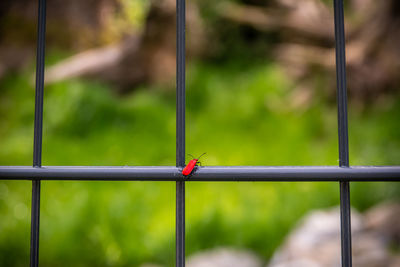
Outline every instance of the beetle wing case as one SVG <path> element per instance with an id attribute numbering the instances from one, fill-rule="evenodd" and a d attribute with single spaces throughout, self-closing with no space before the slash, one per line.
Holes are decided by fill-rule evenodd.
<path id="1" fill-rule="evenodd" d="M 190 175 L 196 165 L 197 161 L 197 159 L 194 159 L 190 161 L 185 167 L 182 171 L 182 174 L 186 176 Z"/>

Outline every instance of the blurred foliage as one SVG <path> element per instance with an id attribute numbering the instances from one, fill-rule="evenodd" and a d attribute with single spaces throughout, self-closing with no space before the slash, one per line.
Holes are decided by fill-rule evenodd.
<path id="1" fill-rule="evenodd" d="M 192 62 L 188 67 L 187 98 L 187 152 L 195 155 L 207 152 L 202 161 L 204 165 L 337 165 L 337 134 L 336 107 L 319 95 L 309 109 L 292 109 L 288 95 L 293 85 L 276 64 L 234 60 L 222 64 Z M 137 266 L 146 261 L 170 266 L 174 265 L 175 197 L 175 184 L 148 182 L 66 182 L 44 181 L 42 187 L 40 242 L 40 266 Z M 125 97 L 115 96 L 107 85 L 85 80 L 72 80 L 45 87 L 43 165 L 175 165 L 175 91 L 161 88 L 140 88 Z M 201 183 L 187 183 L 186 217 L 187 221 L 187 254 L 218 246 L 244 247 L 252 250 L 267 260 L 296 222 L 311 209 L 330 207 L 339 204 L 339 185 L 334 183 Z M 34 93 L 30 72 L 8 76 L 0 85 L 0 165 L 30 165 L 32 161 Z M 371 106 L 367 111 L 360 112 L 350 106 L 350 164 L 400 164 L 400 128 L 397 123 L 400 116 L 400 99 L 393 99 L 382 105 Z M 27 181 L 14 182 L 0 181 L 0 266 L 27 266 L 29 259 L 30 206 L 31 183 Z M 382 200 L 398 199 L 400 192 L 398 184 L 382 183 L 352 183 L 352 205 L 361 211 Z M 50 54 L 49 62 L 55 57 Z"/>
<path id="2" fill-rule="evenodd" d="M 296 86 L 276 62 L 271 62 L 272 44 L 281 42 L 277 33 L 256 33 L 252 27 L 229 24 L 216 14 L 211 0 L 197 1 L 211 42 L 202 61 L 188 63 L 187 75 L 187 153 L 197 155 L 207 152 L 202 161 L 204 165 L 338 165 L 337 120 L 336 108 L 331 92 L 326 92 L 326 84 L 334 84 L 334 74 L 329 81 L 318 69 L 313 70 L 314 95 L 310 105 L 294 107 L 292 91 Z M 41 199 L 40 266 L 137 266 L 146 262 L 157 263 L 173 267 L 175 256 L 175 183 L 135 182 L 67 182 L 43 181 Z M 117 95 L 109 85 L 93 81 L 75 79 L 46 86 L 44 108 L 43 165 L 175 165 L 175 88 L 143 86 L 124 96 Z M 313 209 L 335 206 L 339 204 L 339 185 L 335 183 L 193 183 L 186 184 L 186 211 L 187 255 L 206 249 L 221 246 L 251 249 L 266 261 L 301 217 Z M 351 165 L 400 165 L 400 98 L 389 96 L 360 111 L 351 98 L 349 103 L 350 161 Z M 31 65 L 20 73 L 7 75 L 0 83 L 0 165 L 32 165 L 34 94 Z M 31 183 L 27 181 L 0 181 L 0 266 L 27 266 L 29 261 Z M 122 8 L 110 18 L 100 40 L 110 42 L 143 28 L 150 1 L 140 0 L 117 0 Z M 400 187 L 397 183 L 351 183 L 352 205 L 362 211 L 381 201 L 399 201 Z M 51 45 L 45 62 L 48 66 L 71 55 L 56 45 Z M 22 43 L 35 40 L 34 29 L 31 24 L 16 27 L 31 34 L 20 32 L 19 37 L 23 36 Z M 58 25 L 49 23 L 61 38 L 67 38 Z M 247 0 L 242 2 L 257 5 L 266 1 Z"/>
<path id="3" fill-rule="evenodd" d="M 146 19 L 146 15 L 149 9 L 150 1 L 146 0 L 116 0 L 120 7 L 114 15 L 110 17 L 103 34 L 103 38 L 106 43 L 112 43 L 119 39 L 120 39 L 127 35 L 131 35 L 133 31 L 134 32 L 138 32 L 142 29 Z"/>

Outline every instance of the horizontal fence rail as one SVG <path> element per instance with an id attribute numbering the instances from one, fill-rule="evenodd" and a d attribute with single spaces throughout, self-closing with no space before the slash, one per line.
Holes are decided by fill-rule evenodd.
<path id="1" fill-rule="evenodd" d="M 217 181 L 242 181 L 254 182 L 271 181 L 282 182 L 333 181 L 345 181 L 396 182 L 400 181 L 400 166 L 368 166 L 334 167 L 313 166 L 307 167 L 284 167 L 254 166 L 198 167 L 193 175 L 189 177 L 182 176 L 181 167 L 167 166 L 163 167 L 157 166 L 129 167 L 64 167 L 52 166 L 39 168 L 35 167 L 22 166 L 12 167 L 4 166 L 0 168 L 0 180 L 60 180 L 113 181 L 202 181 Z"/>

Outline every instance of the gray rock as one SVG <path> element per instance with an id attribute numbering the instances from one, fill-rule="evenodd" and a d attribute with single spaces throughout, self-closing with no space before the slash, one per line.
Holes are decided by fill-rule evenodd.
<path id="1" fill-rule="evenodd" d="M 367 211 L 365 215 L 365 226 L 366 230 L 371 231 L 377 233 L 380 237 L 384 239 L 384 242 L 391 243 L 396 246 L 400 248 L 400 203 L 383 203 L 376 206 Z"/>
<path id="2" fill-rule="evenodd" d="M 142 267 L 162 267 L 164 266 L 156 264 L 150 263 L 145 263 L 139 266 Z"/>
<path id="3" fill-rule="evenodd" d="M 279 250 L 275 253 L 268 266 L 271 267 L 300 267 L 305 266 L 310 267 L 341 266 L 340 259 L 341 246 L 340 245 L 340 212 L 338 207 L 327 211 L 315 211 L 306 216 L 294 230 L 289 235 Z M 352 230 L 353 260 L 354 266 L 372 267 L 389 266 L 395 266 L 398 262 L 398 256 L 392 254 L 389 248 L 394 242 L 398 242 L 400 234 L 400 208 L 398 204 L 383 204 L 373 208 L 364 215 L 352 210 Z"/>
<path id="4" fill-rule="evenodd" d="M 263 265 L 261 260 L 254 254 L 250 252 L 246 251 L 233 249 L 222 248 L 215 249 L 201 252 L 189 257 L 186 265 L 189 267 L 260 267 Z"/>

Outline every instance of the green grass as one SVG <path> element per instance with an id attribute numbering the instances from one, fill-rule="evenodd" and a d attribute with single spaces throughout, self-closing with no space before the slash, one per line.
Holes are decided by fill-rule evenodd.
<path id="1" fill-rule="evenodd" d="M 238 66 L 219 66 L 198 63 L 189 65 L 187 91 L 187 152 L 196 155 L 207 152 L 202 161 L 204 165 L 337 165 L 337 122 L 335 105 L 320 95 L 307 110 L 290 108 L 290 90 L 294 85 L 277 66 L 271 64 L 242 68 Z M 111 182 L 49 182 L 42 182 L 40 249 L 41 266 L 136 266 L 144 262 L 154 262 L 173 267 L 174 257 L 175 183 Z M 46 87 L 44 113 L 43 165 L 175 165 L 175 94 L 173 88 L 140 88 L 125 96 L 115 96 L 107 85 L 91 81 L 73 80 Z M 187 255 L 203 249 L 221 246 L 243 247 L 253 250 L 266 261 L 286 235 L 301 217 L 312 209 L 329 207 L 339 204 L 338 183 L 188 183 L 186 193 Z M 0 84 L 0 165 L 32 165 L 34 92 L 29 73 L 10 76 Z M 400 164 L 400 128 L 397 121 L 400 116 L 400 101 L 396 98 L 390 105 L 369 107 L 368 111 L 360 112 L 350 108 L 350 164 Z M 0 266 L 27 266 L 29 259 L 30 195 L 30 182 L 10 182 L 0 181 Z M 368 183 L 352 183 L 352 204 L 362 211 L 379 201 L 399 198 L 400 190 L 398 184 Z"/>

